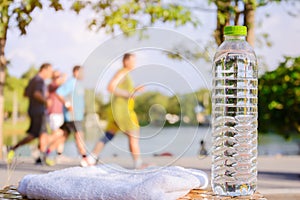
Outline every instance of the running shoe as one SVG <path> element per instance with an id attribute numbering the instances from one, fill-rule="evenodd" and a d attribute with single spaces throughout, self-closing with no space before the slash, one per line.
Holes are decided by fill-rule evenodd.
<path id="1" fill-rule="evenodd" d="M 43 162 L 45 165 L 50 166 L 54 166 L 55 164 L 54 160 L 50 159 L 46 157 Z"/>
<path id="2" fill-rule="evenodd" d="M 12 149 L 10 149 L 7 154 L 7 163 L 10 164 L 12 163 L 15 156 L 15 151 Z"/>
<path id="3" fill-rule="evenodd" d="M 46 157 L 39 157 L 35 160 L 35 164 L 37 165 L 41 165 L 54 166 L 55 164 L 55 162 L 53 160 Z"/>
<path id="4" fill-rule="evenodd" d="M 38 165 L 42 165 L 42 159 L 39 157 L 35 160 L 35 164 Z"/>
<path id="5" fill-rule="evenodd" d="M 80 163 L 81 166 L 84 167 L 92 166 L 96 165 L 97 161 L 98 160 L 91 156 L 87 156 L 89 157 L 82 158 L 81 162 Z"/>

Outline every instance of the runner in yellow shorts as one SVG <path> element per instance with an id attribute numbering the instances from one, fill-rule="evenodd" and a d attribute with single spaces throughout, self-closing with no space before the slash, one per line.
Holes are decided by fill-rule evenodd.
<path id="1" fill-rule="evenodd" d="M 123 68 L 118 71 L 111 80 L 108 86 L 108 91 L 112 94 L 111 101 L 111 108 L 110 113 L 108 119 L 108 123 L 105 134 L 97 143 L 94 148 L 92 153 L 87 157 L 89 158 L 81 162 L 82 166 L 86 166 L 95 165 L 97 162 L 99 153 L 101 152 L 105 145 L 107 143 L 112 140 L 114 136 L 118 131 L 122 131 L 124 133 L 128 136 L 129 142 L 130 151 L 132 155 L 134 162 L 134 168 L 142 168 L 142 161 L 140 157 L 139 136 L 139 126 L 137 116 L 134 110 L 134 95 L 136 91 L 134 87 L 133 82 L 131 78 L 128 73 L 135 68 L 135 55 L 127 53 L 123 57 Z"/>
<path id="2" fill-rule="evenodd" d="M 115 132 L 121 131 L 126 133 L 127 132 L 140 129 L 139 128 L 139 126 L 137 116 L 134 110 L 134 98 L 131 97 L 129 98 L 120 97 L 113 95 L 111 99 L 111 107 L 110 112 L 108 116 L 108 121 L 107 130 L 109 130 Z M 132 94 L 134 93 L 133 83 L 129 75 L 125 75 L 123 81 L 119 84 L 118 84 L 117 88 L 122 90 L 127 91 Z"/>

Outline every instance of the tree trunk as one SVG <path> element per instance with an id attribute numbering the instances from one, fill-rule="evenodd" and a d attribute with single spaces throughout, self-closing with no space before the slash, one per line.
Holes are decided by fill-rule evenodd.
<path id="1" fill-rule="evenodd" d="M 230 17 L 230 11 L 229 13 L 230 7 L 230 1 L 224 1 L 226 2 L 220 1 L 215 1 L 215 3 L 218 9 L 217 10 L 217 26 L 214 33 L 215 40 L 218 46 L 224 41 L 224 32 L 223 34 L 224 28 L 225 26 L 229 25 Z"/>
<path id="2" fill-rule="evenodd" d="M 6 61 L 4 49 L 5 49 L 6 39 L 4 38 L 0 38 L 0 160 L 3 159 L 3 154 L 2 156 L 3 148 L 3 129 L 4 111 L 4 87 L 6 71 Z"/>
<path id="3" fill-rule="evenodd" d="M 254 31 L 255 25 L 255 13 L 256 1 L 250 1 L 249 3 L 245 3 L 244 8 L 244 25 L 247 26 L 248 30 L 247 36 L 247 40 L 250 45 L 254 46 L 255 40 L 255 35 Z"/>
<path id="4" fill-rule="evenodd" d="M 13 102 L 12 117 L 12 124 L 15 125 L 17 124 L 18 118 L 18 99 L 17 92 L 15 89 L 13 92 Z"/>

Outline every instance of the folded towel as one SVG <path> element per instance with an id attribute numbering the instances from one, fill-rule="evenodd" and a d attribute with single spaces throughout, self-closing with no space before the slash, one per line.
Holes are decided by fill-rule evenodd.
<path id="1" fill-rule="evenodd" d="M 148 200 L 171 200 L 176 199 L 185 195 L 193 188 L 206 188 L 208 184 L 208 180 L 207 175 L 203 171 L 175 166 L 163 167 L 153 167 L 142 170 L 128 170 L 116 165 L 97 165 L 99 166 L 85 168 L 77 167 L 68 168 L 61 170 L 55 171 L 40 175 L 28 175 L 23 178 L 19 184 L 18 191 L 23 195 L 31 199 L 41 199 L 58 200 L 62 199 L 75 200 L 81 199 L 88 200 Z"/>

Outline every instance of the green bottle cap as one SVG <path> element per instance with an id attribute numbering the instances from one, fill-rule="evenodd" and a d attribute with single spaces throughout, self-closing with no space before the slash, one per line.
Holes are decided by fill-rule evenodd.
<path id="1" fill-rule="evenodd" d="M 224 35 L 239 36 L 246 36 L 247 34 L 247 27 L 245 26 L 226 26 L 224 29 Z"/>

